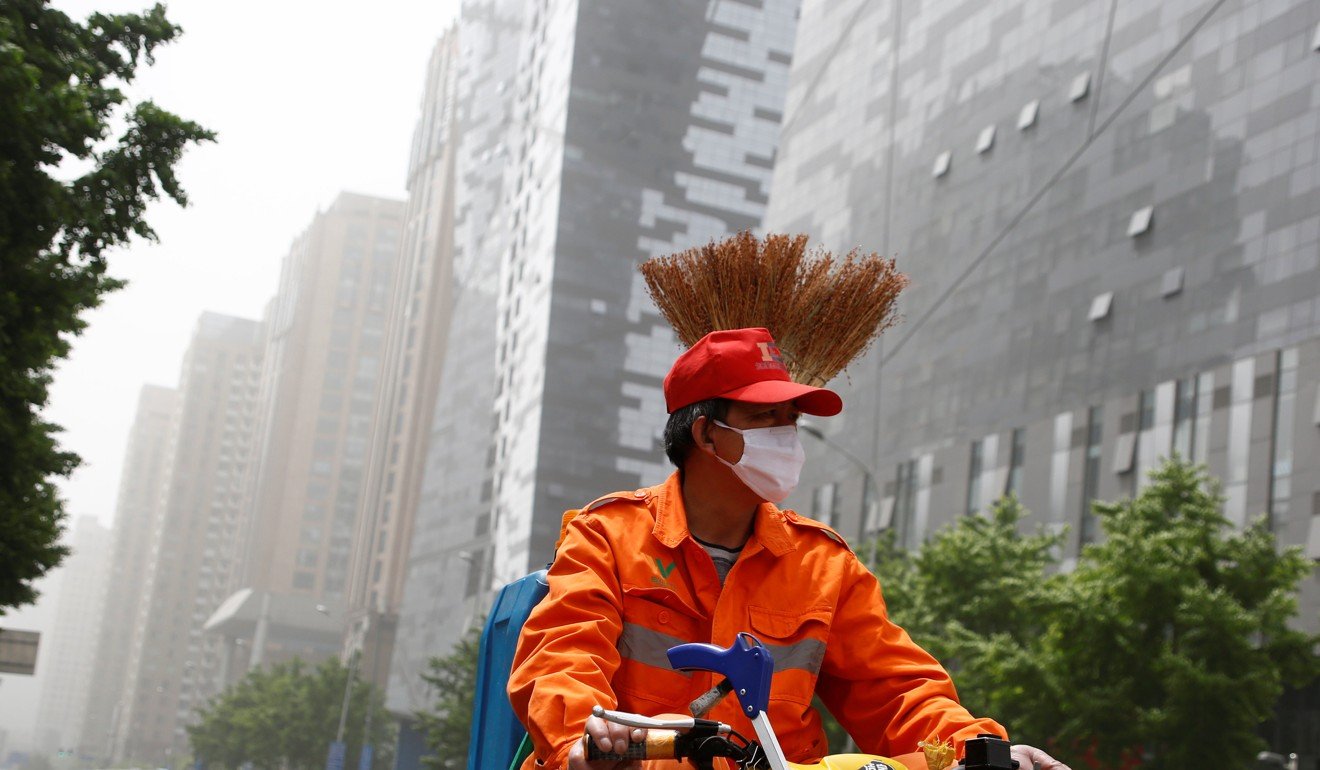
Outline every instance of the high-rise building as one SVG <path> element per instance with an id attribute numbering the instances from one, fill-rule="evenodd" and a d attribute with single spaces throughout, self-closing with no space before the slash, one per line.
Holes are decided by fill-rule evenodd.
<path id="1" fill-rule="evenodd" d="M 426 354 L 442 357 L 431 420 L 420 426 L 425 433 L 424 464 L 417 493 L 387 693 L 387 707 L 404 718 L 427 705 L 427 688 L 421 677 L 429 657 L 444 653 L 477 618 L 483 596 L 482 561 L 489 545 L 492 405 L 494 396 L 495 312 L 500 263 L 510 238 L 503 207 L 508 149 L 503 143 L 512 111 L 513 87 L 522 23 L 523 0 L 466 1 L 459 24 L 438 42 L 414 145 L 413 180 L 438 180 L 439 160 L 449 165 L 449 195 L 431 197 L 449 209 L 444 215 L 452 228 L 447 251 L 434 256 L 447 261 L 445 286 L 437 307 L 442 312 L 444 336 Z M 410 208 L 418 187 L 410 186 Z M 405 740 L 399 751 L 411 751 Z"/>
<path id="2" fill-rule="evenodd" d="M 1070 531 L 1063 556 L 1070 562 L 1098 533 L 1089 502 L 1132 495 L 1159 458 L 1175 452 L 1207 465 L 1225 483 L 1227 516 L 1238 526 L 1264 513 L 1280 540 L 1320 558 L 1320 390 L 1320 90 L 1320 14 L 1307 2 L 1165 2 L 1154 0 L 980 3 L 968 0 L 922 3 L 806 0 L 766 227 L 804 233 L 835 251 L 858 245 L 894 256 L 913 282 L 900 301 L 904 319 L 841 383 L 848 417 L 820 424 L 827 438 L 868 462 L 865 474 L 832 447 L 807 440 L 812 457 L 800 496 L 856 533 L 866 487 L 880 489 L 874 526 L 891 524 L 909 547 L 933 530 L 1014 491 L 1040 522 Z M 1314 631 L 1320 621 L 1320 583 L 1313 574 L 1304 587 L 1300 621 Z M 1317 753 L 1312 743 L 1283 750 Z"/>
<path id="3" fill-rule="evenodd" d="M 455 160 L 454 126 L 457 118 L 454 88 L 457 72 L 457 31 L 451 30 L 439 40 L 430 58 L 420 118 L 415 130 L 408 171 L 408 200 L 402 228 L 401 249 L 385 320 L 384 347 L 364 468 L 363 490 L 349 572 L 348 601 L 349 621 L 355 626 L 347 636 L 350 646 L 361 648 L 362 670 L 370 682 L 384 687 L 388 676 L 414 519 L 418 503 L 452 307 L 451 273 L 453 264 Z"/>
<path id="4" fill-rule="evenodd" d="M 140 394 L 121 473 L 112 534 L 112 543 L 105 583 L 104 605 L 93 659 L 97 662 L 90 673 L 88 698 L 81 735 L 81 753 L 108 766 L 113 753 L 113 736 L 118 718 L 122 712 L 121 697 L 127 686 L 127 665 L 136 625 L 128 619 L 138 618 L 144 597 L 142 589 L 148 567 L 148 556 L 153 550 L 152 537 L 159 529 L 172 459 L 179 392 L 171 388 L 146 385 Z"/>
<path id="5" fill-rule="evenodd" d="M 350 556 L 363 489 L 364 470 L 382 358 L 387 314 L 398 258 L 404 205 L 399 202 L 343 192 L 296 240 L 284 262 L 277 296 L 269 305 L 265 322 L 265 358 L 258 391 L 252 473 L 248 479 L 236 566 L 229 580 L 229 597 L 210 606 L 206 629 L 224 641 L 224 681 L 234 681 L 251 666 L 300 657 L 314 660 L 338 653 L 345 628 Z"/>
<path id="6" fill-rule="evenodd" d="M 152 551 L 141 555 L 148 567 L 142 578 L 143 597 L 135 617 L 118 619 L 134 628 L 126 666 L 127 683 L 116 725 L 115 758 L 168 766 L 188 749 L 185 727 L 197 708 L 218 691 L 224 657 L 216 639 L 203 635 L 203 623 L 227 592 L 243 497 L 243 483 L 251 457 L 253 415 L 263 349 L 261 325 L 255 321 L 205 312 L 198 321 L 180 375 L 176 441 L 169 468 L 163 514 L 157 518 L 157 531 L 147 538 Z"/>
<path id="7" fill-rule="evenodd" d="M 542 565 L 550 558 L 563 512 L 608 491 L 659 483 L 669 472 L 658 438 L 665 418 L 660 380 L 681 348 L 648 299 L 636 265 L 641 261 L 759 225 L 768 193 L 792 48 L 797 2 L 789 0 L 750 3 L 575 0 L 533 2 L 466 2 L 459 20 L 458 131 L 454 305 L 391 675 L 390 706 L 403 714 L 423 705 L 422 667 L 427 656 L 445 653 L 479 615 L 490 588 Z"/>
<path id="8" fill-rule="evenodd" d="M 101 526 L 95 516 L 80 516 L 69 539 L 70 553 L 61 568 L 54 627 L 42 638 L 40 660 L 42 684 L 37 710 L 36 732 L 38 749 L 52 755 L 79 752 L 90 681 L 97 664 L 95 653 L 102 609 L 106 591 L 106 578 L 111 542 L 109 530 Z"/>

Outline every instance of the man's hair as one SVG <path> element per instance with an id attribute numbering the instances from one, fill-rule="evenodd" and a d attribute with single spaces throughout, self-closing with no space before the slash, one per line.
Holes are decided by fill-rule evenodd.
<path id="1" fill-rule="evenodd" d="M 666 456 L 680 469 L 695 445 L 692 435 L 692 427 L 698 417 L 706 417 L 712 419 L 724 420 L 727 416 L 729 401 L 720 397 L 697 402 L 680 408 L 670 414 L 663 435 Z"/>

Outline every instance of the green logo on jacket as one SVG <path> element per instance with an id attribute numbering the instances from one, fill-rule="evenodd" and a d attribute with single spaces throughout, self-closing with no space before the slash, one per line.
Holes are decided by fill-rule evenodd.
<path id="1" fill-rule="evenodd" d="M 658 556 L 654 560 L 657 567 L 662 577 L 667 580 L 669 576 L 676 567 L 676 563 L 672 562 L 666 566 Z"/>

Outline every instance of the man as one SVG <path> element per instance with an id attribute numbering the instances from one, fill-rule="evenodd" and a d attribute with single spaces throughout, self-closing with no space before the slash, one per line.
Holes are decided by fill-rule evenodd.
<path id="1" fill-rule="evenodd" d="M 712 332 L 679 357 L 663 383 L 669 417 L 664 436 L 666 453 L 679 469 L 661 486 L 607 496 L 568 514 L 549 575 L 550 593 L 532 613 L 522 632 L 509 684 L 509 696 L 536 749 L 524 766 L 600 770 L 616 764 L 586 761 L 580 739 L 584 732 L 604 749 L 620 751 L 645 733 L 590 716 L 594 704 L 644 714 L 685 713 L 689 703 L 712 686 L 713 674 L 672 672 L 664 653 L 670 646 L 701 641 L 727 648 L 739 632 L 749 632 L 770 648 L 776 662 L 768 715 L 789 761 L 810 763 L 827 752 L 826 738 L 811 698 L 817 694 L 864 751 L 899 758 L 913 770 L 925 770 L 916 743 L 931 736 L 955 741 L 960 757 L 963 742 L 984 732 L 1008 737 L 997 722 L 973 717 L 959 704 L 946 671 L 887 618 L 878 582 L 831 528 L 776 507 L 795 487 L 804 457 L 795 428 L 800 413 L 831 417 L 843 409 L 835 392 L 791 382 L 769 331 L 760 328 Z M 748 736 L 754 732 L 733 698 L 726 698 L 707 715 Z M 1037 748 L 1013 746 L 1022 769 L 1068 770 Z"/>

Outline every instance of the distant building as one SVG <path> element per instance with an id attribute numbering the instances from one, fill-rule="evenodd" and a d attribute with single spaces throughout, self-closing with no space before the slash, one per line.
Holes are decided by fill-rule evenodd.
<path id="1" fill-rule="evenodd" d="M 283 661 L 295 656 L 315 660 L 338 653 L 347 619 L 349 564 L 362 496 L 367 453 L 383 356 L 387 313 L 398 262 L 403 203 L 343 192 L 296 240 L 284 262 L 279 289 L 265 320 L 265 359 L 258 386 L 252 473 L 246 480 L 235 567 L 230 577 L 228 598 L 220 597 L 207 609 L 206 631 L 224 640 L 224 681 L 234 681 L 252 666 Z"/>
<path id="2" fill-rule="evenodd" d="M 828 438 L 869 462 L 880 499 L 866 499 L 863 473 L 836 450 L 804 436 L 811 457 L 797 501 L 851 535 L 889 525 L 912 548 L 933 531 L 1014 491 L 1042 524 L 1069 531 L 1062 556 L 1071 564 L 1082 546 L 1100 536 L 1089 502 L 1133 495 L 1158 460 L 1175 452 L 1207 465 L 1225 484 L 1227 516 L 1239 526 L 1263 514 L 1280 541 L 1320 554 L 1320 175 L 1317 11 L 1313 3 L 1010 2 L 879 3 L 808 0 L 804 5 L 766 228 L 806 234 L 835 251 L 860 246 L 894 256 L 914 281 L 900 301 L 904 320 L 837 384 L 845 396 L 845 417 L 818 423 Z M 1309 711 L 1292 714 L 1307 745 L 1276 746 L 1315 762 L 1315 686 Z M 1315 632 L 1320 622 L 1320 582 L 1313 574 L 1304 587 L 1300 622 Z"/>
<path id="3" fill-rule="evenodd" d="M 187 752 L 186 724 L 220 687 L 225 657 L 217 639 L 203 635 L 203 623 L 227 593 L 243 499 L 243 485 L 251 460 L 252 432 L 263 345 L 259 322 L 206 312 L 200 318 L 183 363 L 178 390 L 177 434 L 170 462 L 163 513 L 156 519 L 156 531 L 149 536 L 150 551 L 140 555 L 147 566 L 141 578 L 143 595 L 135 616 L 118 619 L 133 629 L 127 661 L 122 703 L 111 721 L 115 731 L 114 760 L 169 766 Z M 143 468 L 143 517 L 150 517 L 151 472 Z M 145 521 L 125 519 L 123 525 L 138 531 Z"/>
<path id="4" fill-rule="evenodd" d="M 386 311 L 381 372 L 375 392 L 375 406 L 364 464 L 363 488 L 349 573 L 348 612 L 353 628 L 347 636 L 349 646 L 361 648 L 363 672 L 368 680 L 384 688 L 388 678 L 409 553 L 440 378 L 447 361 L 445 353 L 455 291 L 453 284 L 456 144 L 453 131 L 458 117 L 455 99 L 457 32 L 452 30 L 438 41 L 430 60 L 420 118 L 415 129 L 407 179 L 409 195 L 403 219 L 399 259 Z"/>
<path id="5" fill-rule="evenodd" d="M 640 261 L 759 225 L 767 198 L 793 44 L 796 2 L 527 2 L 494 0 L 465 3 L 459 22 L 453 309 L 416 521 L 390 682 L 389 707 L 407 715 L 427 698 L 420 676 L 427 657 L 445 653 L 481 616 L 491 589 L 549 561 L 563 512 L 606 492 L 661 482 L 670 472 L 658 439 L 664 418 L 661 379 L 680 348 L 647 297 L 636 266 Z"/>
<path id="6" fill-rule="evenodd" d="M 178 390 L 150 385 L 142 387 L 121 473 L 105 582 L 104 600 L 93 658 L 96 662 L 90 673 L 88 699 L 82 725 L 80 752 L 108 767 L 113 757 L 113 738 L 118 720 L 123 714 L 122 694 L 128 689 L 128 662 L 136 634 L 142 629 L 134 620 L 141 616 L 145 597 L 143 588 L 154 546 L 154 536 L 159 532 L 172 461 L 178 405 Z"/>
<path id="7" fill-rule="evenodd" d="M 95 653 L 102 607 L 105 600 L 107 568 L 111 542 L 109 530 L 101 526 L 96 516 L 80 516 L 69 539 L 70 553 L 61 568 L 54 626 L 48 634 L 44 634 L 40 642 L 39 663 L 42 682 L 35 729 L 38 750 L 51 755 L 79 751 L 90 682 L 96 664 Z"/>
<path id="8" fill-rule="evenodd" d="M 434 253 L 436 275 L 444 274 L 443 293 L 435 305 L 443 314 L 439 329 L 444 334 L 423 353 L 441 360 L 438 382 L 429 383 L 435 402 L 431 418 L 421 426 L 425 442 L 413 511 L 399 513 L 414 516 L 401 587 L 398 628 L 388 681 L 387 707 L 406 717 L 428 704 L 427 688 L 420 675 L 430 657 L 444 653 L 476 619 L 485 596 L 482 559 L 489 545 L 491 435 L 494 376 L 496 300 L 500 263 L 511 236 L 503 212 L 507 150 L 503 141 L 512 107 L 514 71 L 521 34 L 522 0 L 465 3 L 460 23 L 439 41 L 431 60 L 421 117 L 416 128 L 410 178 L 410 212 L 417 200 L 432 200 L 429 222 L 446 222 L 451 231 L 446 251 Z M 449 174 L 445 195 L 435 194 L 444 174 Z"/>

